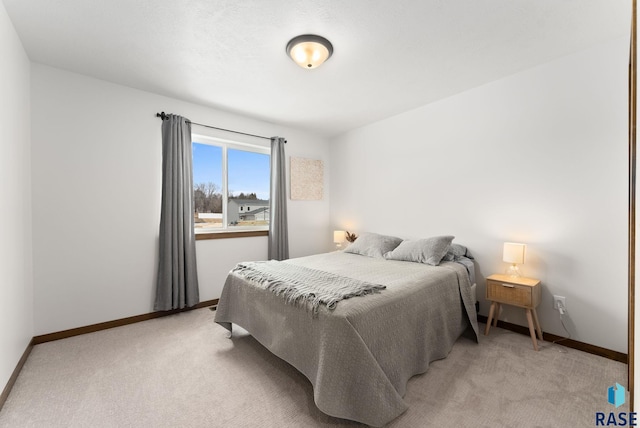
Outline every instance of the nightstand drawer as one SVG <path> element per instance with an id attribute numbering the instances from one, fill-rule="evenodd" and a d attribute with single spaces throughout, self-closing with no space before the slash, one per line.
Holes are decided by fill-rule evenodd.
<path id="1" fill-rule="evenodd" d="M 492 280 L 487 280 L 487 299 L 493 301 L 525 307 L 532 307 L 532 287 Z"/>
<path id="2" fill-rule="evenodd" d="M 536 335 L 541 341 L 543 337 L 536 311 L 536 307 L 540 304 L 541 294 L 540 280 L 523 277 L 516 277 L 500 274 L 494 274 L 486 278 L 486 297 L 491 303 L 484 335 L 488 335 L 491 325 L 497 326 L 498 319 L 500 315 L 500 309 L 503 304 L 520 307 L 524 309 L 526 315 L 534 350 L 538 350 Z"/>

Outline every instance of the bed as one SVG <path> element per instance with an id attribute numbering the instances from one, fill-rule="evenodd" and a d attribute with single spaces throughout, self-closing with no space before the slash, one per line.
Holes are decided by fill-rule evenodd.
<path id="1" fill-rule="evenodd" d="M 232 323 L 241 326 L 272 353 L 286 361 L 307 377 L 313 385 L 315 405 L 326 414 L 375 426 L 381 426 L 396 418 L 408 408 L 403 399 L 407 382 L 414 375 L 426 372 L 430 362 L 447 356 L 456 340 L 467 328 L 478 339 L 478 329 L 469 263 L 464 264 L 465 257 L 445 258 L 436 266 L 428 264 L 388 259 L 341 251 L 276 262 L 307 269 L 312 269 L 387 287 L 370 294 L 341 300 L 331 309 L 321 304 L 311 311 L 308 306 L 292 304 L 257 281 L 248 278 L 236 269 L 227 276 L 214 321 L 232 332 Z"/>

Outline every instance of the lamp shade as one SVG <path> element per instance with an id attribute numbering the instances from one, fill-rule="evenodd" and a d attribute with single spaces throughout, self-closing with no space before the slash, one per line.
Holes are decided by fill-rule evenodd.
<path id="1" fill-rule="evenodd" d="M 345 235 L 345 231 L 339 230 L 335 230 L 333 233 L 333 242 L 336 243 L 341 243 L 345 241 L 346 240 Z"/>
<path id="2" fill-rule="evenodd" d="M 296 37 L 289 41 L 286 48 L 287 53 L 295 63 L 304 68 L 311 69 L 318 67 L 328 59 L 333 54 L 333 46 L 328 40 L 320 36 L 307 34 Z"/>
<path id="3" fill-rule="evenodd" d="M 519 243 L 504 243 L 503 250 L 503 261 L 508 263 L 517 264 L 523 264 L 525 259 L 525 255 L 526 245 Z"/>

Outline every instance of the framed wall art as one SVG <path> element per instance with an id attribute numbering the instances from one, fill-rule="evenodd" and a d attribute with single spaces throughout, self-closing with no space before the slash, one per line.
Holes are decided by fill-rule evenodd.
<path id="1" fill-rule="evenodd" d="M 290 200 L 323 200 L 324 168 L 322 160 L 318 160 L 295 157 L 290 157 Z"/>

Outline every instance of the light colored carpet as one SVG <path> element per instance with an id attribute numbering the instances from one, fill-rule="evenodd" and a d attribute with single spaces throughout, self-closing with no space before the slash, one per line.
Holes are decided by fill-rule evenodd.
<path id="1" fill-rule="evenodd" d="M 235 332 L 232 340 L 227 339 L 223 328 L 213 323 L 214 313 L 206 308 L 132 325 L 39 345 L 34 348 L 0 414 L 0 427 L 351 427 L 363 425 L 323 415 L 314 405 L 311 383 L 293 368 L 270 353 L 249 335 Z M 627 365 L 544 342 L 539 352 L 534 352 L 528 337 L 496 328 L 478 344 L 465 337 L 459 339 L 448 358 L 432 363 L 427 373 L 411 378 L 405 399 L 410 409 L 391 423 L 389 427 L 535 427 L 579 427 L 595 425 L 595 412 L 628 411 L 627 404 L 617 409 L 607 403 L 607 388 L 617 382 L 625 385 Z"/>

